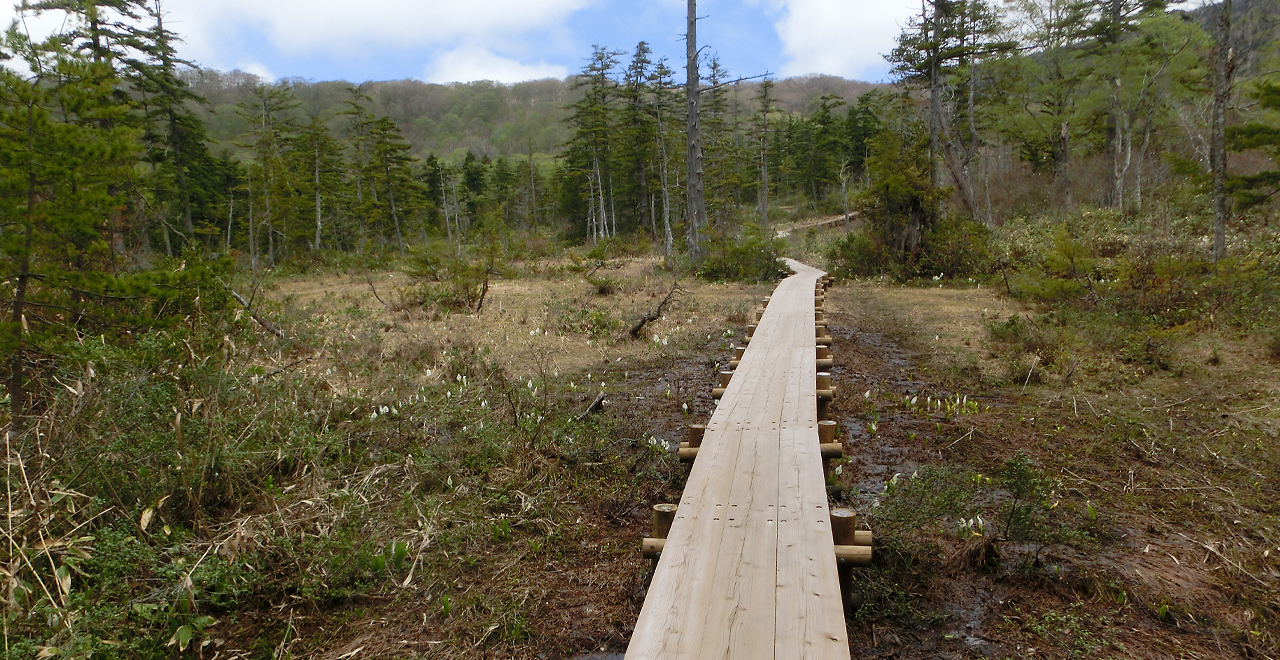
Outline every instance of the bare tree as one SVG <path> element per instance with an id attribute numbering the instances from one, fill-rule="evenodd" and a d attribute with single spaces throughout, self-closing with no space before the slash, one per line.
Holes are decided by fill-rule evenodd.
<path id="1" fill-rule="evenodd" d="M 687 56 L 687 82 L 686 86 L 687 106 L 687 164 L 686 187 L 687 215 L 687 239 L 690 258 L 695 265 L 700 264 L 704 256 L 701 241 L 707 215 L 703 186 L 703 168 L 699 116 L 699 97 L 700 79 L 698 63 L 699 50 L 696 44 L 696 0 L 688 0 L 686 52 Z"/>
<path id="2" fill-rule="evenodd" d="M 1225 139 L 1226 112 L 1231 92 L 1235 64 L 1233 51 L 1230 45 L 1232 0 L 1222 0 L 1219 9 L 1218 24 L 1215 33 L 1216 44 L 1213 77 L 1213 104 L 1211 113 L 1210 166 L 1213 179 L 1212 196 L 1214 215 L 1214 229 L 1213 258 L 1216 263 L 1225 257 L 1225 227 L 1230 210 L 1226 187 L 1226 173 L 1227 157 Z"/>

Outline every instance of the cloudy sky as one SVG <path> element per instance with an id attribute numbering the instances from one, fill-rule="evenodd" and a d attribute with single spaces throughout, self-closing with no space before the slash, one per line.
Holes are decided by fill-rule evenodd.
<path id="1" fill-rule="evenodd" d="M 183 36 L 182 56 L 205 67 L 223 70 L 240 69 L 269 78 L 298 77 L 316 80 L 342 79 L 355 81 L 415 78 L 435 83 L 487 79 L 509 82 L 567 75 L 581 69 L 594 44 L 630 52 L 640 40 L 648 41 L 657 55 L 669 57 L 675 70 L 682 70 L 685 0 L 358 0 L 163 0 L 166 25 Z M 867 81 L 883 81 L 887 72 L 883 57 L 918 2 L 904 0 L 699 0 L 699 39 L 733 75 L 774 74 L 777 78 L 819 72 Z M 58 16 L 28 19 L 24 26 L 34 34 L 57 28 Z M 13 20 L 13 9 L 0 10 L 0 20 Z M 14 0 L 0 0 L 6 8 Z"/>

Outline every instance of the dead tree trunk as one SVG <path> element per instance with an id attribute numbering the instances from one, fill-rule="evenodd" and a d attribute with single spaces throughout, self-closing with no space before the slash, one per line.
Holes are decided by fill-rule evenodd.
<path id="1" fill-rule="evenodd" d="M 1216 263 L 1226 257 L 1225 228 L 1230 210 L 1226 187 L 1226 173 L 1227 157 L 1225 139 L 1226 112 L 1232 86 L 1232 79 L 1235 65 L 1233 52 L 1230 44 L 1232 0 L 1222 0 L 1216 33 L 1216 43 L 1213 83 L 1213 101 L 1211 119 L 1210 165 L 1213 179 L 1212 194 L 1214 213 L 1214 227 L 1213 258 Z"/>
<path id="2" fill-rule="evenodd" d="M 688 0 L 686 52 L 687 56 L 687 82 L 686 86 L 687 106 L 687 166 L 686 187 L 687 209 L 687 240 L 691 262 L 696 265 L 700 264 L 703 258 L 702 233 L 706 223 L 706 207 L 703 192 L 703 158 L 700 134 L 699 111 L 700 106 L 699 95 L 700 81 L 696 35 L 696 0 Z"/>

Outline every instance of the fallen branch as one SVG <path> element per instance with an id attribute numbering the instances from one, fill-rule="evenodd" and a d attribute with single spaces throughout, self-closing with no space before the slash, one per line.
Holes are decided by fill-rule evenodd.
<path id="1" fill-rule="evenodd" d="M 638 320 L 628 331 L 629 335 L 633 338 L 639 338 L 640 333 L 648 323 L 655 321 L 661 318 L 664 307 L 672 300 L 676 293 L 683 292 L 679 285 L 679 280 L 676 280 L 668 293 L 652 312 L 650 312 Z"/>
<path id="2" fill-rule="evenodd" d="M 390 305 L 383 301 L 377 291 L 370 274 L 366 272 L 366 280 L 372 291 L 374 296 L 378 301 L 384 305 L 384 308 L 390 309 Z"/>
<path id="3" fill-rule="evenodd" d="M 574 421 L 582 421 L 592 414 L 602 409 L 605 398 L 605 392 L 600 392 L 593 401 L 582 414 L 576 417 Z"/>
<path id="4" fill-rule="evenodd" d="M 245 298 L 235 291 L 228 288 L 228 290 L 231 294 L 250 314 L 252 318 L 256 321 L 264 328 L 282 340 L 287 339 L 285 333 L 266 320 L 251 308 L 250 304 Z"/>

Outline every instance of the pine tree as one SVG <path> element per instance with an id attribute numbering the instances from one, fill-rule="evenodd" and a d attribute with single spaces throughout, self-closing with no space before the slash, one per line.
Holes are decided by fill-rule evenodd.
<path id="1" fill-rule="evenodd" d="M 624 73 L 623 83 L 618 92 L 621 105 L 618 132 L 618 163 L 620 186 L 617 194 L 622 200 L 622 207 L 632 221 L 629 226 L 647 226 L 656 239 L 657 233 L 651 172 L 654 158 L 655 120 L 647 98 L 651 93 L 649 89 L 652 73 L 651 51 L 647 43 L 642 41 L 637 46 L 631 62 Z"/>
<path id="2" fill-rule="evenodd" d="M 760 82 L 757 99 L 758 108 L 754 121 L 754 126 L 756 138 L 760 145 L 757 158 L 759 166 L 760 178 L 758 191 L 759 209 L 762 224 L 767 230 L 770 226 L 769 209 L 770 187 L 769 164 L 769 135 L 772 129 L 770 117 L 775 109 L 775 99 L 771 95 L 774 85 L 773 81 L 767 78 Z"/>
<path id="3" fill-rule="evenodd" d="M 50 348 L 59 338 L 75 331 L 123 321 L 101 302 L 134 298 L 144 292 L 113 273 L 106 217 L 121 201 L 109 191 L 109 183 L 123 176 L 136 159 L 136 138 L 123 120 L 126 109 L 113 99 L 117 80 L 109 62 L 92 60 L 67 50 L 61 36 L 35 44 L 14 25 L 6 34 L 0 49 L 19 57 L 31 74 L 27 77 L 7 67 L 0 68 L 0 158 L 6 164 L 0 171 L 0 263 L 3 278 L 14 287 L 8 320 L 0 324 L 0 355 L 9 366 L 8 391 L 13 418 L 18 426 L 27 408 L 26 380 L 29 355 Z"/>
<path id="4" fill-rule="evenodd" d="M 649 81 L 653 94 L 652 104 L 654 116 L 654 138 L 656 145 L 660 190 L 662 202 L 664 259 L 670 264 L 674 248 L 671 193 L 673 185 L 668 145 L 671 141 L 670 135 L 676 128 L 675 122 L 669 119 L 664 122 L 664 116 L 669 117 L 675 100 L 673 90 L 675 85 L 672 77 L 674 73 L 666 64 L 666 59 L 661 59 L 656 65 Z"/>
<path id="5" fill-rule="evenodd" d="M 1234 193 L 1239 208 L 1246 209 L 1262 204 L 1280 193 L 1280 123 L 1273 120 L 1280 111 L 1280 83 L 1264 81 L 1259 83 L 1251 95 L 1261 111 L 1270 113 L 1273 121 L 1267 122 L 1259 117 L 1241 125 L 1228 128 L 1226 132 L 1226 144 L 1233 151 L 1258 150 L 1270 157 L 1271 167 L 1248 175 L 1239 175 L 1228 178 L 1226 185 L 1228 190 Z"/>
<path id="6" fill-rule="evenodd" d="M 613 110 L 609 105 L 615 98 L 618 85 L 611 77 L 620 53 L 596 46 L 590 59 L 574 88 L 584 89 L 582 99 L 570 105 L 571 115 L 567 120 L 574 131 L 565 156 L 571 185 L 581 185 L 579 195 L 585 194 L 587 204 L 585 225 L 587 238 L 593 242 L 613 235 L 616 230 L 616 217 L 610 222 L 611 211 L 615 205 L 611 203 L 612 189 L 613 140 L 611 136 L 614 125 Z"/>
<path id="7" fill-rule="evenodd" d="M 984 61 L 1010 52 L 1015 45 L 1003 37 L 1004 29 L 995 11 L 984 0 L 926 0 L 922 5 L 922 13 L 899 38 L 898 45 L 889 57 L 903 81 L 929 90 L 930 152 L 933 164 L 933 183 L 940 186 L 943 163 L 969 217 L 979 217 L 975 191 L 969 176 L 970 166 L 980 147 L 977 119 L 978 69 Z M 966 119 L 968 131 L 956 130 L 954 116 Z M 959 107 L 946 108 L 948 97 L 956 100 Z"/>
<path id="8" fill-rule="evenodd" d="M 342 151 L 342 145 L 335 139 L 319 116 L 313 116 L 308 124 L 299 128 L 296 135 L 290 140 L 290 152 L 295 173 L 291 178 L 297 182 L 299 206 L 309 205 L 314 214 L 315 228 L 311 249 L 315 251 L 321 250 L 324 216 L 327 208 L 331 216 L 336 212 L 338 203 L 342 199 L 344 186 L 343 175 L 346 164 Z M 332 244 L 337 245 L 339 240 L 335 237 Z M 303 216 L 300 207 L 298 215 Z"/>
<path id="9" fill-rule="evenodd" d="M 288 139 L 293 130 L 293 121 L 287 114 L 298 104 L 288 87 L 259 85 L 254 86 L 252 99 L 241 103 L 236 110 L 250 125 L 244 145 L 252 154 L 253 160 L 247 181 L 249 187 L 250 211 L 248 227 L 251 264 L 256 275 L 258 271 L 262 237 L 259 232 L 266 232 L 268 266 L 274 266 L 278 255 L 287 251 L 287 241 L 280 240 L 280 249 L 276 247 L 277 239 L 286 239 L 289 190 L 291 186 L 285 151 Z M 261 210 L 261 220 L 257 221 L 253 212 L 255 203 Z"/>
<path id="10" fill-rule="evenodd" d="M 416 180 L 412 171 L 413 158 L 410 145 L 403 137 L 394 122 L 386 115 L 375 120 L 369 131 L 369 144 L 370 168 L 377 172 L 378 183 L 385 194 L 386 208 L 392 222 L 398 251 L 402 257 L 405 252 L 402 223 L 402 218 L 414 216 L 421 200 Z"/>

